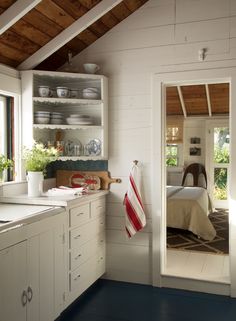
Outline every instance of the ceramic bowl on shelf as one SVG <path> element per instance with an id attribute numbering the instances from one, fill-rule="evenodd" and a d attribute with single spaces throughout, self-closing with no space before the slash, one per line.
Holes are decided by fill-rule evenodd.
<path id="1" fill-rule="evenodd" d="M 38 86 L 38 92 L 40 97 L 51 97 L 52 95 L 52 91 L 49 86 Z"/>
<path id="2" fill-rule="evenodd" d="M 94 92 L 83 92 L 83 98 L 90 99 L 99 99 L 99 94 Z"/>
<path id="3" fill-rule="evenodd" d="M 37 124 L 49 124 L 50 120 L 50 117 L 40 117 L 38 116 L 34 118 L 34 123 Z"/>
<path id="4" fill-rule="evenodd" d="M 67 98 L 69 95 L 69 88 L 67 87 L 56 87 L 57 96 L 60 98 Z"/>
<path id="5" fill-rule="evenodd" d="M 51 124 L 59 124 L 57 125 L 62 124 L 63 120 L 62 118 L 51 118 L 50 121 Z"/>
<path id="6" fill-rule="evenodd" d="M 100 68 L 97 64 L 91 63 L 86 63 L 84 64 L 83 65 L 84 69 L 86 73 L 91 74 L 95 74 Z"/>

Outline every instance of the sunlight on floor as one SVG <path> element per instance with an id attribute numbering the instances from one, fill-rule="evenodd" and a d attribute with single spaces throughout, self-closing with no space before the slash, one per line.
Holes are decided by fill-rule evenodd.
<path id="1" fill-rule="evenodd" d="M 166 266 L 165 275 L 178 276 L 201 280 L 205 280 L 214 282 L 218 282 L 228 284 L 230 283 L 229 268 L 229 255 L 220 255 L 205 253 L 200 253 L 188 251 L 174 250 L 167 249 L 167 262 Z"/>

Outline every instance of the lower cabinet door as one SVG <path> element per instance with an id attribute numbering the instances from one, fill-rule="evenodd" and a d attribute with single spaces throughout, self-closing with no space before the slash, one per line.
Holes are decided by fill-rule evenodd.
<path id="1" fill-rule="evenodd" d="M 36 236 L 32 237 L 27 241 L 28 253 L 28 282 L 27 289 L 29 300 L 27 307 L 27 314 L 28 320 L 33 321 L 50 321 L 54 319 L 54 285 L 53 278 L 54 280 L 53 246 L 53 235 L 50 229 L 47 231 L 43 232 Z"/>
<path id="2" fill-rule="evenodd" d="M 26 263 L 27 261 L 27 243 L 28 242 L 24 241 L 17 244 L 6 249 L 0 251 L 0 321 L 26 321 L 27 319 L 26 312 L 27 314 L 27 291 L 26 293 L 27 285 Z"/>

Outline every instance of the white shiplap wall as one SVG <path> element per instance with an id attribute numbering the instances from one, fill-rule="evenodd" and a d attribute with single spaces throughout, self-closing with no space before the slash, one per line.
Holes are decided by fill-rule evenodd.
<path id="1" fill-rule="evenodd" d="M 183 69 L 186 64 L 198 63 L 207 66 L 207 62 L 217 62 L 227 61 L 230 65 L 236 57 L 236 0 L 150 0 L 141 8 L 73 59 L 73 64 L 81 68 L 84 62 L 93 62 L 101 65 L 101 73 L 109 77 L 109 169 L 113 177 L 122 177 L 122 184 L 113 184 L 108 199 L 107 228 L 107 277 L 113 279 L 147 284 L 151 283 L 151 231 L 152 227 L 151 218 L 151 121 L 152 117 L 151 102 L 151 83 L 153 74 L 169 67 Z M 131 240 L 127 240 L 124 230 L 124 209 L 122 204 L 124 194 L 127 188 L 127 180 L 131 164 L 133 159 L 138 159 L 142 167 L 143 179 L 143 197 L 148 218 L 148 227 Z M 202 48 L 207 48 L 207 54 L 205 62 L 198 62 L 198 50 Z"/>

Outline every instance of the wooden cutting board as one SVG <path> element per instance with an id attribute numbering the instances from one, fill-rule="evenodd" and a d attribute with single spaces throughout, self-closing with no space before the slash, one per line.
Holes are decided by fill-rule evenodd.
<path id="1" fill-rule="evenodd" d="M 121 179 L 113 178 L 110 177 L 110 173 L 107 171 L 79 171 L 61 170 L 57 170 L 56 175 L 56 183 L 57 187 L 62 185 L 65 186 L 71 186 L 72 188 L 73 182 L 73 177 L 79 176 L 78 175 L 78 174 L 82 176 L 96 176 L 100 178 L 101 184 L 99 185 L 101 185 L 100 189 L 104 190 L 108 190 L 110 188 L 110 184 L 113 183 L 121 183 Z M 84 182 L 86 183 L 86 179 Z"/>

